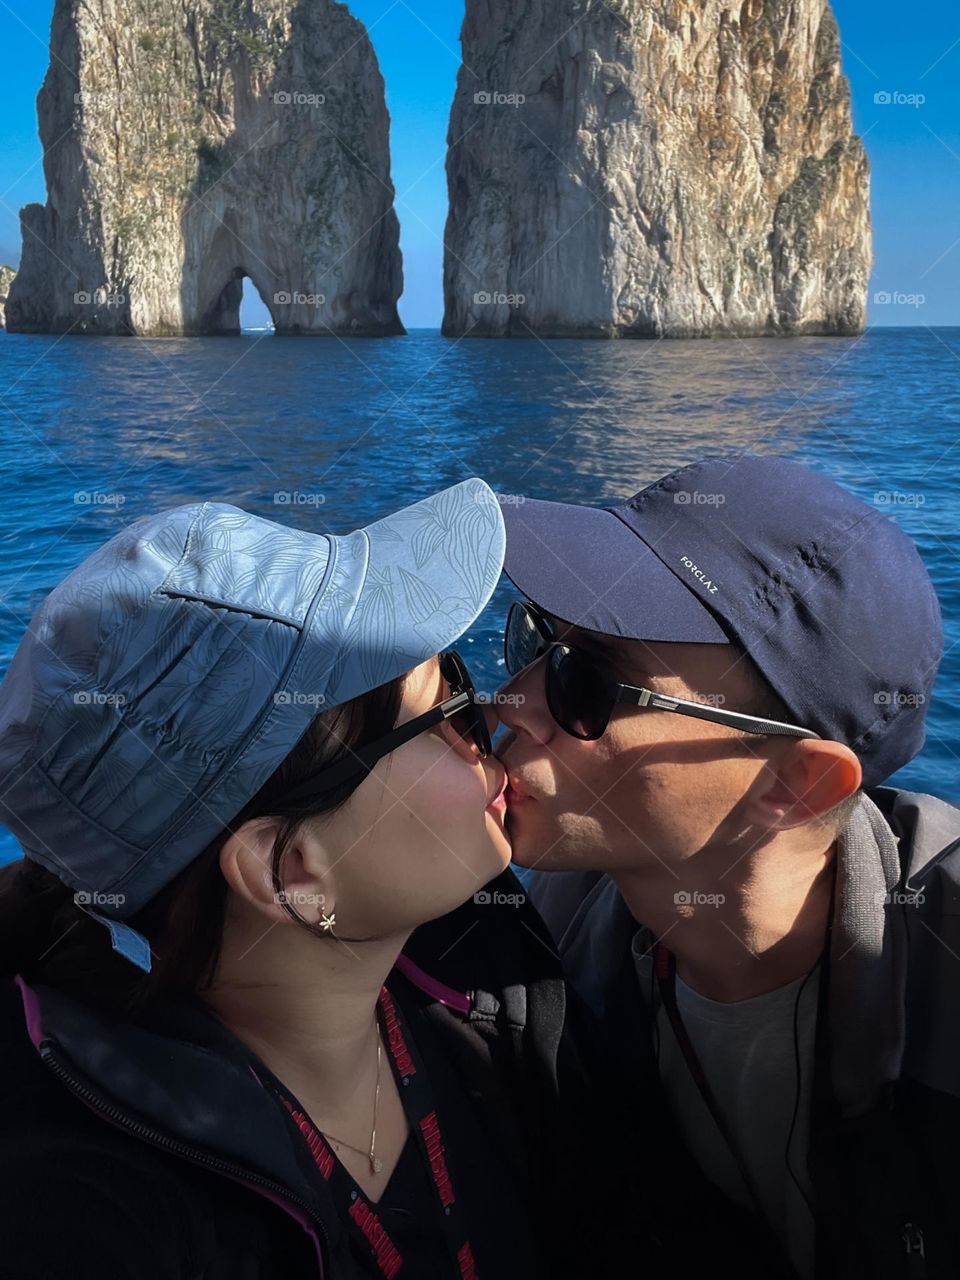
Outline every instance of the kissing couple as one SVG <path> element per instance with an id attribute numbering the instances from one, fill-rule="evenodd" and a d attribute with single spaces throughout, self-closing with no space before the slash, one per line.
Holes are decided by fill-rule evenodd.
<path id="1" fill-rule="evenodd" d="M 24 850 L 0 875 L 0 1116 L 2 1279 L 225 1280 L 620 1277 L 873 1278 L 959 1274 L 960 1045 L 952 1003 L 960 986 L 960 809 L 884 782 L 918 753 L 943 644 L 939 602 L 914 543 L 888 519 L 827 478 L 791 460 L 744 454 L 695 462 L 607 509 L 529 499 L 504 505 L 481 479 L 469 479 L 349 534 L 309 533 L 216 501 L 179 506 L 138 518 L 71 571 L 35 612 L 0 685 L 0 816 Z M 517 594 L 503 622 L 505 683 L 493 698 L 479 697 L 457 643 L 486 608 L 505 571 Z"/>

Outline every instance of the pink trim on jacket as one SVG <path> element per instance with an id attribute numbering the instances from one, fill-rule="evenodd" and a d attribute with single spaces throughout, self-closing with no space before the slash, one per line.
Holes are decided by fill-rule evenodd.
<path id="1" fill-rule="evenodd" d="M 464 1015 L 469 1015 L 472 1007 L 472 998 L 467 994 L 458 992 L 429 975 L 402 953 L 397 959 L 395 967 L 415 985 L 440 1003 L 450 1007 Z"/>
<path id="2" fill-rule="evenodd" d="M 324 1262 L 321 1242 L 310 1218 L 291 1203 L 270 1190 L 224 1170 L 218 1170 L 222 1175 L 256 1192 L 281 1208 L 311 1237 L 317 1254 L 320 1280 L 324 1278 Z M 42 1036 L 37 996 L 18 973 L 13 980 L 20 989 L 25 1013 L 28 1036 L 35 1047 L 39 1048 Z M 84 1102 L 94 1113 L 121 1130 L 126 1131 L 123 1125 L 103 1113 L 99 1108 Z"/>

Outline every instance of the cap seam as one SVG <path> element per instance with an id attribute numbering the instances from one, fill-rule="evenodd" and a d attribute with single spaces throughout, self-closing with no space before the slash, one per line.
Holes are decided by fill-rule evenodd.
<path id="1" fill-rule="evenodd" d="M 623 518 L 615 508 L 603 508 L 616 517 L 634 536 L 638 538 L 659 561 L 673 576 L 728 636 L 728 641 L 742 644 L 732 625 L 727 619 L 720 617 L 689 583 L 648 540 Z"/>
<path id="2" fill-rule="evenodd" d="M 173 598 L 189 600 L 214 607 L 223 608 L 252 617 L 275 621 L 290 626 L 298 631 L 302 630 L 302 624 L 295 619 L 280 613 L 239 604 L 210 595 L 164 587 L 158 587 L 155 593 Z"/>
<path id="3" fill-rule="evenodd" d="M 795 591 L 788 591 L 788 585 L 785 580 L 798 563 L 810 566 L 803 553 L 816 539 L 812 537 L 795 547 L 789 559 L 780 559 L 777 563 L 779 581 L 772 585 L 774 589 L 761 598 L 771 602 L 780 600 L 786 596 L 791 602 L 804 597 Z M 877 514 L 868 510 L 858 519 L 844 528 L 839 536 L 833 536 L 825 553 L 841 551 L 849 542 L 851 536 L 865 520 L 874 518 Z M 755 603 L 759 600 L 755 591 L 751 596 Z"/>

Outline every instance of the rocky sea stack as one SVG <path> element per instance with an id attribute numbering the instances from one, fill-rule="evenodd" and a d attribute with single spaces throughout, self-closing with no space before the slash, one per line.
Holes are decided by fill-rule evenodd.
<path id="1" fill-rule="evenodd" d="M 5 265 L 0 265 L 0 329 L 5 328 L 5 307 L 11 284 L 16 274 L 15 269 Z"/>
<path id="2" fill-rule="evenodd" d="M 852 126 L 848 83 L 841 69 L 837 24 L 826 0 L 563 0 L 518 4 L 513 0 L 466 0 L 462 59 L 449 133 L 444 333 L 504 336 L 677 336 L 858 333 L 864 325 L 871 256 L 867 158 Z"/>
<path id="3" fill-rule="evenodd" d="M 52 60 L 37 101 L 48 194 L 47 205 L 26 205 L 21 214 L 24 253 L 5 313 L 9 330 L 162 336 L 238 332 L 244 275 L 250 278 L 271 311 L 277 333 L 376 335 L 403 333 L 397 310 L 402 274 L 388 153 L 388 122 L 382 79 L 365 27 L 335 0 L 56 0 L 51 33 Z"/>

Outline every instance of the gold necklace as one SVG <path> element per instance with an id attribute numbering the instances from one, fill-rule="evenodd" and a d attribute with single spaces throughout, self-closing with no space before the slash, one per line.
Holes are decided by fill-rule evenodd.
<path id="1" fill-rule="evenodd" d="M 381 1079 L 382 1042 L 378 1025 L 377 1074 L 373 1119 L 369 1150 L 365 1151 L 322 1130 L 321 1131 L 328 1140 L 338 1146 L 342 1146 L 367 1157 L 369 1161 L 371 1174 L 381 1172 L 383 1165 L 381 1160 L 375 1156 L 376 1130 Z"/>

